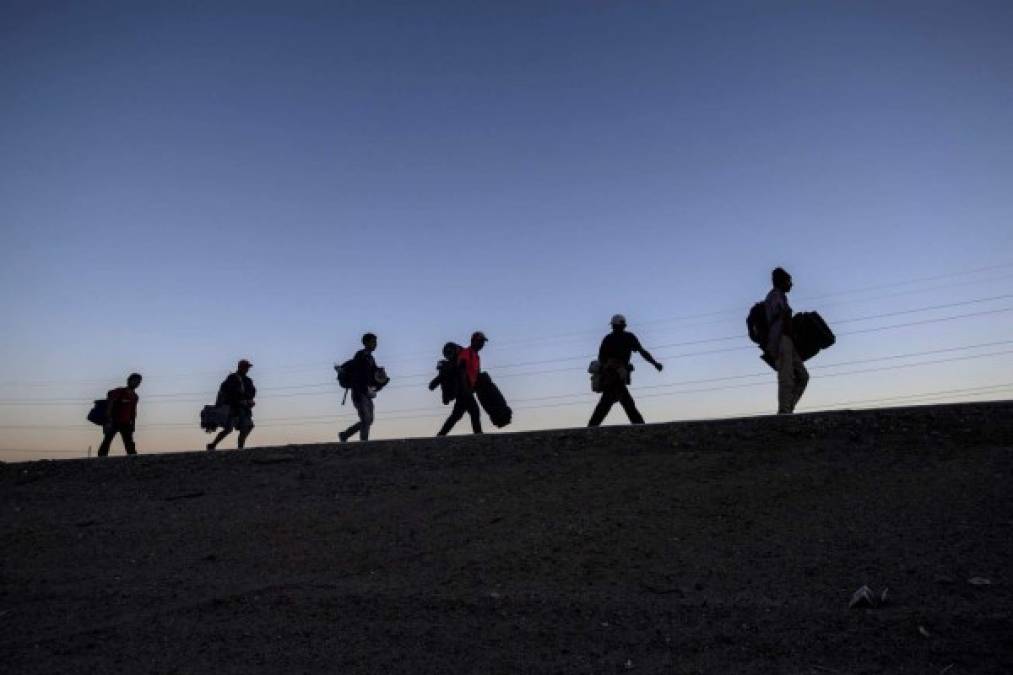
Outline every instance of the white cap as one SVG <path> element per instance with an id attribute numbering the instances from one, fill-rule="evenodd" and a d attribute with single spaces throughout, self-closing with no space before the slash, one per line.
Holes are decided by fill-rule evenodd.
<path id="1" fill-rule="evenodd" d="M 624 326 L 627 324 L 626 319 L 622 314 L 615 314 L 611 319 L 611 326 L 617 326 L 621 325 Z"/>

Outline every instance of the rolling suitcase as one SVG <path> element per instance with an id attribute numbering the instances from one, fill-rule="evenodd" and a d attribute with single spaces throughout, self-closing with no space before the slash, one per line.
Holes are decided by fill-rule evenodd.
<path id="1" fill-rule="evenodd" d="M 501 428 L 511 423 L 512 419 L 512 411 L 499 389 L 492 381 L 487 373 L 481 372 L 476 388 L 476 395 L 481 406 L 486 412 L 494 426 Z"/>

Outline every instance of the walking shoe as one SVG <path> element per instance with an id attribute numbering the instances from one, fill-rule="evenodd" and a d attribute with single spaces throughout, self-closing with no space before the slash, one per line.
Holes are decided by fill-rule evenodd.
<path id="1" fill-rule="evenodd" d="M 206 445 L 206 449 L 208 452 L 212 452 L 216 451 L 216 449 L 214 445 L 210 443 Z"/>
<path id="2" fill-rule="evenodd" d="M 348 437 L 345 432 L 339 432 L 339 439 L 341 443 L 345 443 L 348 441 Z"/>

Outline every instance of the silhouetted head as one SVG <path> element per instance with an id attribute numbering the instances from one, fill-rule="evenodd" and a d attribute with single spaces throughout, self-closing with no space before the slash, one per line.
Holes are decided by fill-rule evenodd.
<path id="1" fill-rule="evenodd" d="M 243 359 L 238 362 L 237 368 L 237 372 L 244 375 L 251 369 L 253 364 L 249 360 Z"/>
<path id="2" fill-rule="evenodd" d="M 784 292 L 789 292 L 793 285 L 792 276 L 779 266 L 772 271 L 772 281 L 774 288 L 775 288 Z"/>
<path id="3" fill-rule="evenodd" d="M 442 354 L 447 361 L 454 361 L 458 357 L 460 346 L 452 342 L 448 342 L 443 346 Z"/>
<path id="4" fill-rule="evenodd" d="M 471 335 L 470 345 L 475 352 L 480 351 L 488 340 L 484 333 L 480 331 L 477 331 Z"/>
<path id="5" fill-rule="evenodd" d="M 127 377 L 127 384 L 128 388 L 133 389 L 137 389 L 141 383 L 143 378 L 139 373 L 133 373 Z"/>
<path id="6" fill-rule="evenodd" d="M 367 351 L 371 352 L 375 350 L 377 346 L 378 342 L 376 334 L 371 333 L 367 333 L 362 336 L 361 340 L 363 345 Z"/>
<path id="7" fill-rule="evenodd" d="M 614 332 L 623 332 L 626 328 L 627 323 L 625 317 L 621 314 L 615 314 L 611 319 L 610 323 Z"/>

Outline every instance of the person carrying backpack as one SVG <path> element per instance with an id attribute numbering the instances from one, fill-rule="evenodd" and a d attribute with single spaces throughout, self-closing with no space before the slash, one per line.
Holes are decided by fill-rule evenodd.
<path id="1" fill-rule="evenodd" d="M 239 431 L 237 449 L 244 449 L 246 439 L 254 427 L 252 416 L 252 408 L 255 404 L 256 389 L 252 380 L 247 374 L 252 367 L 252 363 L 245 359 L 241 359 L 238 363 L 236 372 L 232 373 L 221 383 L 216 402 L 217 406 L 228 406 L 229 410 L 228 421 L 213 441 L 206 446 L 207 451 L 215 451 L 218 444 L 235 429 Z"/>
<path id="2" fill-rule="evenodd" d="M 119 433 L 122 438 L 126 454 L 131 455 L 137 455 L 133 436 L 139 399 L 136 391 L 142 380 L 142 375 L 133 372 L 127 379 L 127 386 L 110 390 L 107 395 L 107 411 L 105 423 L 103 427 L 104 433 L 103 440 L 98 450 L 98 457 L 108 456 L 113 438 Z"/>
<path id="3" fill-rule="evenodd" d="M 767 335 L 764 349 L 767 362 L 772 364 L 777 372 L 778 386 L 778 414 L 792 414 L 808 383 L 809 375 L 795 345 L 792 323 L 792 310 L 787 300 L 787 295 L 793 287 L 792 276 L 779 266 L 772 271 L 772 287 L 764 302 L 767 326 Z"/>
<path id="4" fill-rule="evenodd" d="M 378 344 L 377 335 L 367 332 L 361 339 L 364 348 L 358 351 L 352 359 L 339 367 L 339 381 L 343 376 L 351 393 L 352 402 L 357 412 L 359 420 L 344 431 L 339 433 L 339 439 L 343 444 L 352 436 L 358 432 L 361 441 L 368 441 L 370 428 L 374 421 L 374 398 L 377 392 L 387 381 L 379 381 L 377 376 L 382 374 L 382 370 L 377 367 L 373 354 Z M 385 374 L 382 379 L 386 380 Z"/>
<path id="5" fill-rule="evenodd" d="M 635 335 L 626 331 L 626 319 L 622 314 L 615 314 L 611 320 L 612 332 L 603 339 L 599 351 L 598 359 L 602 394 L 589 422 L 588 427 L 598 427 L 616 402 L 620 402 L 632 424 L 643 424 L 644 420 L 637 408 L 628 388 L 632 367 L 630 362 L 633 353 L 637 352 L 660 372 L 663 368 L 662 364 L 656 361 L 650 353 L 644 349 Z"/>
<path id="6" fill-rule="evenodd" d="M 489 339 L 480 331 L 476 331 L 471 337 L 470 346 L 459 350 L 457 355 L 456 366 L 456 396 L 453 410 L 439 431 L 437 436 L 444 436 L 448 434 L 466 412 L 470 417 L 474 434 L 482 434 L 480 411 L 479 405 L 475 397 L 475 391 L 481 371 L 479 353 Z"/>

